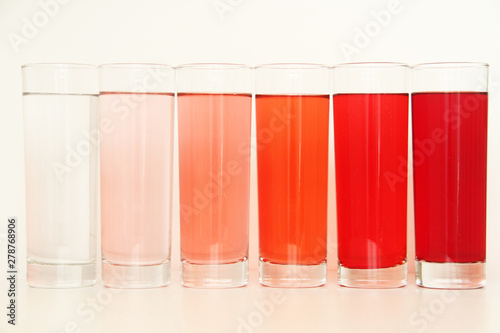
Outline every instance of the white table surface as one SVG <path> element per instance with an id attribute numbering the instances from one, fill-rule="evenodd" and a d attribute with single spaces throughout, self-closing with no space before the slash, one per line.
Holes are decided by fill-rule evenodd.
<path id="1" fill-rule="evenodd" d="M 488 276 L 488 285 L 484 288 L 475 290 L 453 291 L 436 290 L 420 288 L 415 285 L 414 277 L 410 273 L 408 285 L 404 288 L 371 290 L 343 288 L 337 285 L 335 271 L 329 271 L 328 282 L 324 287 L 304 289 L 282 289 L 263 287 L 258 282 L 258 272 L 250 271 L 250 283 L 244 288 L 203 290 L 185 288 L 180 285 L 178 272 L 173 272 L 171 284 L 165 288 L 124 290 L 104 288 L 100 283 L 93 287 L 76 289 L 37 289 L 28 287 L 25 281 L 19 281 L 17 327 L 6 325 L 6 319 L 2 320 L 0 332 L 52 333 L 81 332 L 197 332 L 381 332 L 500 332 L 500 280 Z"/>

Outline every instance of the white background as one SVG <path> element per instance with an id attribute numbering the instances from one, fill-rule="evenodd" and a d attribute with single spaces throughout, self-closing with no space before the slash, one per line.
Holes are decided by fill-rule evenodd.
<path id="1" fill-rule="evenodd" d="M 41 4 L 55 2 L 48 0 L 0 0 L 0 139 L 1 159 L 0 220 L 0 332 L 334 332 L 500 332 L 500 242 L 496 241 L 500 228 L 497 221 L 500 216 L 500 186 L 497 171 L 500 167 L 499 135 L 500 69 L 500 1 L 416 0 L 321 0 L 298 1 L 294 0 L 154 0 L 62 0 L 48 17 Z M 230 290 L 194 290 L 182 288 L 179 283 L 179 216 L 176 208 L 173 219 L 173 272 L 171 285 L 166 288 L 147 290 L 126 290 L 114 293 L 100 286 L 71 290 L 44 290 L 28 288 L 25 281 L 25 241 L 24 184 L 21 83 L 20 65 L 34 62 L 76 62 L 96 64 L 115 62 L 155 62 L 175 65 L 192 62 L 233 62 L 253 65 L 272 62 L 313 62 L 331 65 L 351 61 L 399 61 L 411 64 L 433 61 L 479 61 L 491 63 L 490 80 L 488 187 L 488 286 L 481 290 L 450 292 L 417 288 L 414 283 L 412 196 L 409 196 L 409 286 L 394 290 L 360 290 L 341 288 L 336 284 L 335 219 L 334 180 L 330 175 L 329 222 L 329 279 L 326 287 L 300 290 L 271 289 L 259 286 L 257 270 L 257 220 L 255 159 L 252 165 L 250 281 L 248 287 Z M 19 254 L 18 308 L 17 327 L 7 326 L 6 308 L 7 300 L 5 235 L 7 216 L 18 216 Z M 373 13 L 393 8 L 392 14 L 379 24 Z M 23 29 L 29 22 L 38 24 L 35 30 Z M 368 30 L 369 38 L 362 40 L 359 30 Z M 356 49 L 350 55 L 342 51 L 342 47 Z M 17 45 L 11 41 L 14 37 L 22 42 Z M 174 197 L 174 208 L 178 202 L 178 193 Z"/>

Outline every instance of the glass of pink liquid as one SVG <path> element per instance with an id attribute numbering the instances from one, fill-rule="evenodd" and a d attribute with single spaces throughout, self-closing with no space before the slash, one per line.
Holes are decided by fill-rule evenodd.
<path id="1" fill-rule="evenodd" d="M 338 281 L 341 286 L 364 288 L 390 288 L 403 286 L 407 283 L 406 252 L 407 207 L 407 176 L 409 81 L 409 68 L 406 64 L 392 63 L 355 63 L 338 65 L 333 68 L 333 102 L 334 124 L 338 246 Z"/>
<path id="2" fill-rule="evenodd" d="M 140 64 L 109 64 L 100 67 L 99 119 L 100 137 L 101 223 L 102 251 L 102 278 L 105 286 L 120 288 L 145 288 L 165 286 L 170 280 L 171 219 L 172 173 L 174 110 L 174 68 L 164 65 Z"/>
<path id="3" fill-rule="evenodd" d="M 328 153 L 330 68 L 324 65 L 308 64 L 268 64 L 259 66 L 255 69 L 256 85 L 256 108 L 259 220 L 260 283 L 267 286 L 278 287 L 317 287 L 326 283 L 328 160 Z"/>
<path id="4" fill-rule="evenodd" d="M 179 162 L 181 254 L 182 266 L 181 283 L 187 287 L 210 288 L 225 288 L 244 286 L 248 280 L 248 252 L 250 154 L 252 90 L 252 69 L 246 66 L 231 64 L 190 64 L 181 66 L 177 69 Z"/>
<path id="5" fill-rule="evenodd" d="M 428 63 L 414 66 L 412 72 L 413 154 L 416 252 L 416 281 L 419 286 L 432 288 L 465 289 L 484 287 L 486 281 L 485 272 L 486 250 L 486 193 L 488 98 L 487 88 L 488 76 L 488 65 L 483 63 Z"/>

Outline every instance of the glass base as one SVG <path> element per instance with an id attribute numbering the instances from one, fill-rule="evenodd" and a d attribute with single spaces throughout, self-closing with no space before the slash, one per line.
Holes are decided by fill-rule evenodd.
<path id="1" fill-rule="evenodd" d="M 327 272 L 326 261 L 316 265 L 297 265 L 277 264 L 264 261 L 261 259 L 259 266 L 260 275 L 259 280 L 262 285 L 273 287 L 296 288 L 316 287 L 324 285 L 326 282 L 326 270 Z"/>
<path id="2" fill-rule="evenodd" d="M 443 289 L 473 289 L 483 287 L 486 283 L 485 262 L 467 263 L 443 263 L 429 262 L 416 260 L 415 271 L 416 269 L 416 282 L 420 287 Z"/>
<path id="3" fill-rule="evenodd" d="M 388 268 L 368 269 L 353 269 L 345 267 L 339 264 L 338 271 L 338 283 L 342 286 L 356 288 L 395 288 L 405 286 L 407 283 L 407 262 L 403 263 L 403 264 Z"/>
<path id="4" fill-rule="evenodd" d="M 166 261 L 158 265 L 138 266 L 115 265 L 106 260 L 103 260 L 102 269 L 102 277 L 104 285 L 111 288 L 151 288 L 162 287 L 168 285 L 170 281 L 170 261 Z"/>
<path id="5" fill-rule="evenodd" d="M 240 287 L 246 285 L 248 282 L 248 262 L 247 258 L 244 258 L 235 263 L 221 264 L 196 264 L 183 260 L 182 265 L 181 283 L 184 287 L 197 288 L 227 288 Z"/>
<path id="6" fill-rule="evenodd" d="M 86 287 L 94 285 L 96 282 L 96 267 L 95 263 L 85 264 L 46 264 L 38 262 L 27 262 L 27 279 L 28 283 L 31 287 L 42 288 L 71 288 Z"/>

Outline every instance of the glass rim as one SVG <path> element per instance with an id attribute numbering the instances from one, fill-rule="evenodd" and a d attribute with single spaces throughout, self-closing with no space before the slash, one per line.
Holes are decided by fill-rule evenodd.
<path id="1" fill-rule="evenodd" d="M 139 69 L 158 68 L 166 68 L 175 69 L 175 67 L 171 65 L 167 64 L 153 63 L 107 63 L 98 66 L 99 69 L 105 68 L 109 68 L 114 69 L 112 68 L 121 69 Z"/>
<path id="2" fill-rule="evenodd" d="M 412 67 L 408 64 L 400 62 L 353 62 L 349 63 L 343 63 L 332 66 L 333 69 L 347 68 L 360 69 L 371 69 L 394 68 L 410 68 Z"/>
<path id="3" fill-rule="evenodd" d="M 332 67 L 330 66 L 325 64 L 315 63 L 266 63 L 264 64 L 260 64 L 254 67 L 256 70 L 263 69 L 278 69 L 282 70 L 289 69 L 298 70 L 321 69 L 329 69 Z"/>
<path id="4" fill-rule="evenodd" d="M 489 64 L 485 62 L 429 62 L 427 63 L 422 63 L 414 65 L 410 68 L 417 70 L 424 69 L 442 69 L 473 68 L 488 68 Z"/>
<path id="5" fill-rule="evenodd" d="M 79 69 L 83 69 L 98 68 L 99 66 L 94 65 L 90 64 L 80 63 L 52 63 L 48 62 L 50 63 L 33 63 L 23 64 L 21 67 L 22 69 L 27 68 L 66 68 Z"/>
<path id="6" fill-rule="evenodd" d="M 246 69 L 253 69 L 253 67 L 248 65 L 237 63 L 186 63 L 175 67 L 176 70 L 192 69 L 207 70 L 225 70 Z"/>

